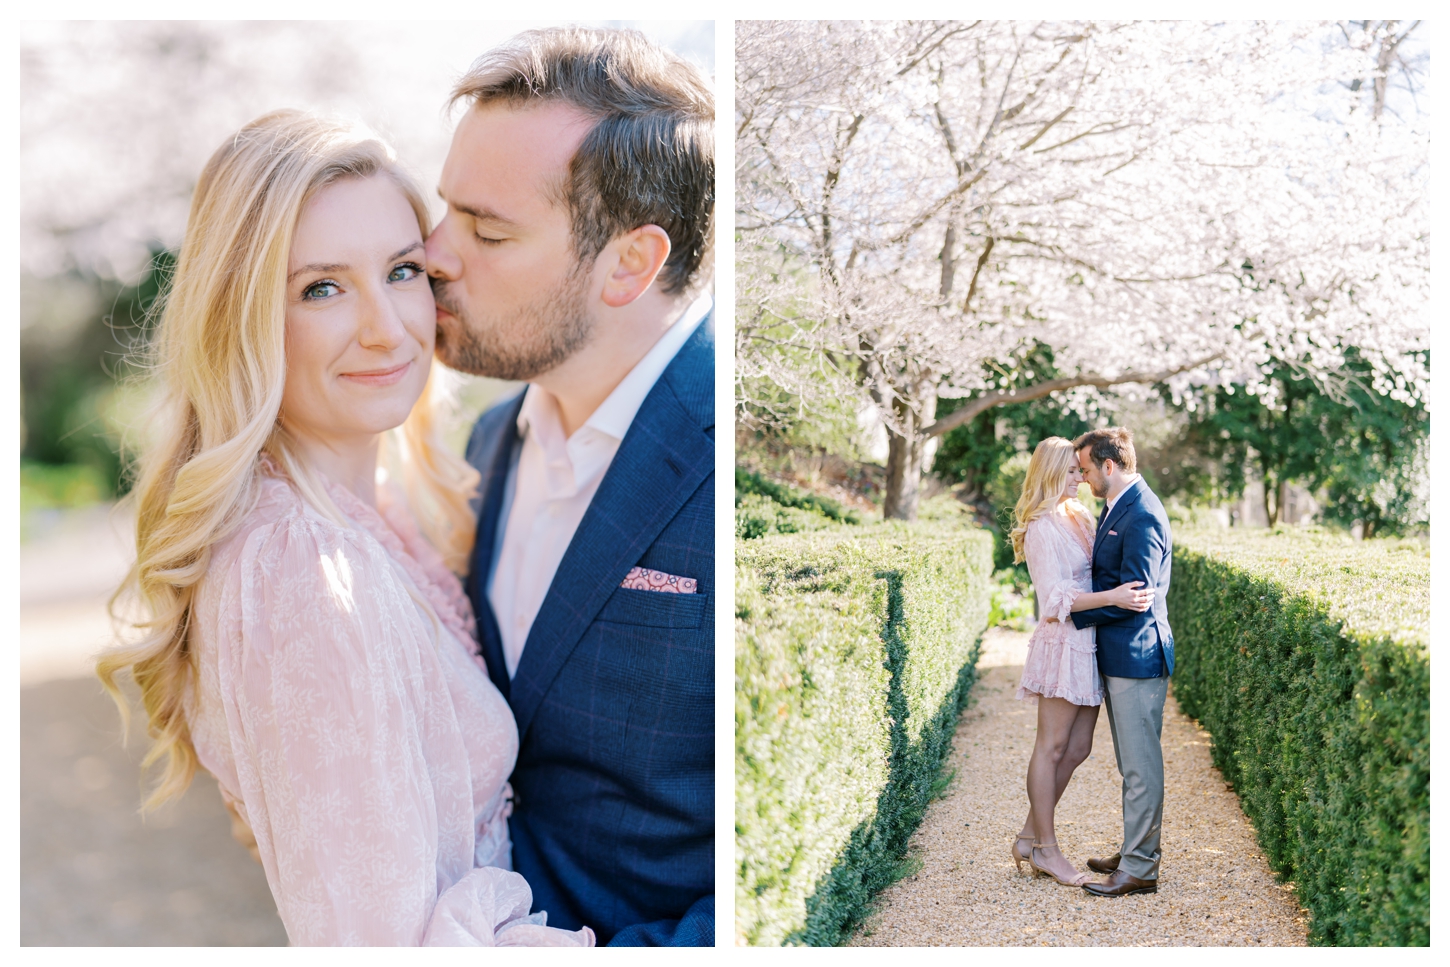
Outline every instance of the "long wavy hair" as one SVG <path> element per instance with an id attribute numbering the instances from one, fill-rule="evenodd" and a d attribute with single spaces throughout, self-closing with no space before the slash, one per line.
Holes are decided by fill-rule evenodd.
<path id="1" fill-rule="evenodd" d="M 409 200 L 424 238 L 430 230 L 424 199 L 385 143 L 364 129 L 297 111 L 279 111 L 259 117 L 226 140 L 207 162 L 193 195 L 185 236 L 144 365 L 159 385 L 157 411 L 147 425 L 151 442 L 140 454 L 132 495 L 136 517 L 136 562 L 110 604 L 115 621 L 140 629 L 141 639 L 103 654 L 96 672 L 128 721 L 129 710 L 115 680 L 128 667 L 140 691 L 152 743 L 142 768 L 163 760 L 162 773 L 142 809 L 150 809 L 186 791 L 198 765 L 183 707 L 196 677 L 190 625 L 195 590 L 208 569 L 211 550 L 239 524 L 257 499 L 260 456 L 267 455 L 283 470 L 306 501 L 331 518 L 346 523 L 318 476 L 307 468 L 279 417 L 285 378 L 285 291 L 292 237 L 303 208 L 322 188 L 348 178 L 389 177 Z M 474 519 L 467 501 L 477 486 L 478 473 L 442 445 L 436 423 L 433 378 L 402 427 L 384 435 L 384 455 L 395 468 L 424 534 L 454 571 L 463 572 L 473 540 Z M 121 617 L 118 602 L 134 599 L 140 607 L 134 621 Z"/>
<path id="2" fill-rule="evenodd" d="M 1019 563 L 1025 559 L 1024 540 L 1028 524 L 1038 517 L 1055 512 L 1064 489 L 1076 454 L 1071 441 L 1056 436 L 1044 438 L 1035 448 L 1029 463 L 1022 492 L 1014 508 L 1014 525 L 1010 532 L 1010 538 L 1014 553 L 1014 562 Z M 1090 529 L 1092 525 L 1091 515 L 1075 497 L 1065 502 L 1066 512 L 1082 521 Z"/>

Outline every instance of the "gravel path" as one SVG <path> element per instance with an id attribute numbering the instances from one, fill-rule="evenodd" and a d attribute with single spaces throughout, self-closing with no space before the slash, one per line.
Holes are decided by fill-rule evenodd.
<path id="1" fill-rule="evenodd" d="M 139 760 L 146 747 L 140 715 L 134 715 L 130 746 L 122 747 L 118 712 L 94 678 L 54 680 L 20 689 L 20 943 L 25 946 L 250 946 L 285 945 L 287 941 L 261 867 L 230 837 L 229 821 L 213 778 L 201 773 L 183 798 L 144 819 L 137 812 L 142 792 Z"/>
<path id="2" fill-rule="evenodd" d="M 881 893 L 875 910 L 850 943 L 863 946 L 938 945 L 1001 946 L 1306 945 L 1306 916 L 1285 884 L 1277 883 L 1256 843 L 1252 827 L 1210 760 L 1208 735 L 1180 712 L 1170 693 L 1163 736 L 1166 782 L 1163 860 L 1159 893 L 1106 900 L 1015 869 L 1008 850 L 1027 810 L 1025 771 L 1035 735 L 1036 708 L 1013 698 L 1026 651 L 1027 634 L 995 630 L 989 634 L 974 703 L 961 717 L 948 766 L 957 776 L 944 798 L 932 805 L 909 847 L 908 861 L 920 869 Z M 1111 855 L 1121 842 L 1120 785 L 1105 713 L 1099 716 L 1093 754 L 1078 770 L 1058 807 L 1058 838 L 1067 857 L 1085 871 L 1087 857 Z"/>
<path id="3" fill-rule="evenodd" d="M 143 819 L 138 813 L 142 790 L 139 760 L 147 747 L 140 713 L 133 716 L 130 746 L 122 746 L 119 714 L 94 677 L 92 655 L 114 640 L 105 602 L 129 566 L 130 529 L 124 515 L 105 505 L 73 511 L 35 513 L 21 523 L 25 536 L 20 549 L 19 708 L 19 937 L 24 946 L 106 946 L 285 945 L 287 941 L 261 867 L 230 838 L 229 821 L 214 780 L 201 773 L 183 799 Z"/>

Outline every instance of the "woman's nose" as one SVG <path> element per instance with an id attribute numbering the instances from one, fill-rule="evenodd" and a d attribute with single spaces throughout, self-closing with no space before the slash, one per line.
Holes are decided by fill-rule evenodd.
<path id="1" fill-rule="evenodd" d="M 390 352 L 400 346 L 407 337 L 407 329 L 393 302 L 384 291 L 365 293 L 361 301 L 358 334 L 359 343 L 366 348 Z"/>

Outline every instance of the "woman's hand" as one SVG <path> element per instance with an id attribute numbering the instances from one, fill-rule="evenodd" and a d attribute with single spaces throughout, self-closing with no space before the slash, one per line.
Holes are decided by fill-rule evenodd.
<path id="1" fill-rule="evenodd" d="M 1116 606 L 1139 612 L 1145 611 L 1152 607 L 1156 592 L 1154 588 L 1142 587 L 1143 581 L 1133 581 L 1125 583 L 1106 593 L 1110 604 Z"/>

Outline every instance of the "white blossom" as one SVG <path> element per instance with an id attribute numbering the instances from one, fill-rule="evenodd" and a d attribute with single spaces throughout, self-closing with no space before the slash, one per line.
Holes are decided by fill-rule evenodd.
<path id="1" fill-rule="evenodd" d="M 1164 378 L 1175 396 L 1191 385 L 1241 381 L 1257 391 L 1270 358 L 1290 359 L 1315 375 L 1331 375 L 1352 346 L 1372 361 L 1379 391 L 1401 399 L 1426 398 L 1428 386 L 1428 140 L 1425 119 L 1378 118 L 1346 80 L 1364 75 L 1370 42 L 1331 23 L 743 22 L 737 25 L 738 382 L 742 412 L 752 414 L 751 381 L 775 380 L 803 400 L 849 388 L 877 406 L 901 453 L 901 487 L 914 488 L 913 450 L 933 434 L 935 399 L 995 389 L 983 364 L 1037 343 L 1051 347 L 1061 377 L 1110 383 L 1146 374 Z"/>

